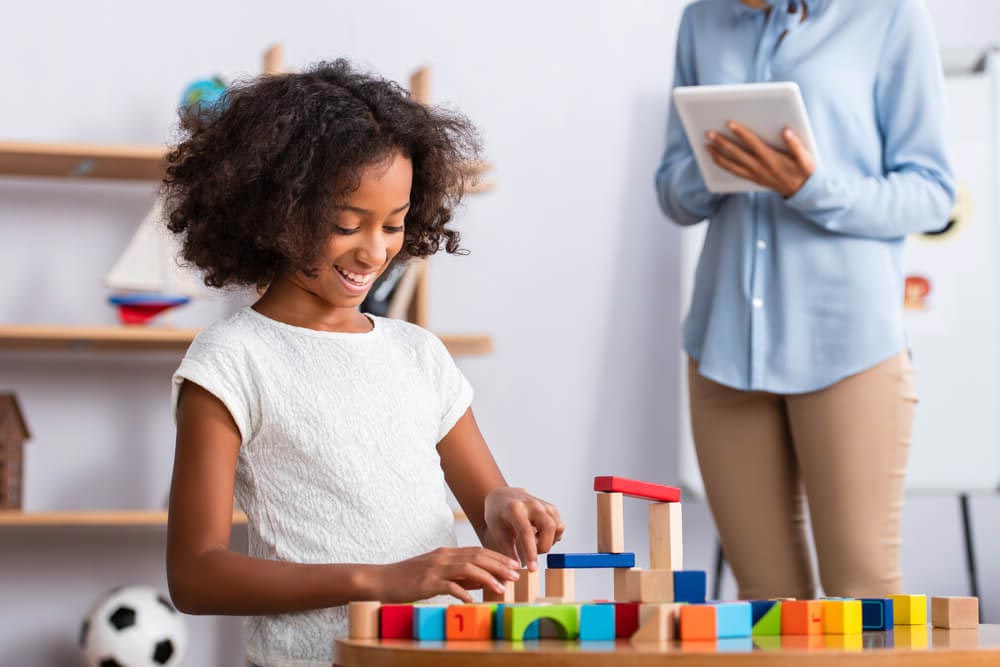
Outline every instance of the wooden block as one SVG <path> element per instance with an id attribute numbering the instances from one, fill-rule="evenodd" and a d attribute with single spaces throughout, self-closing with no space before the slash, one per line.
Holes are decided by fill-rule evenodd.
<path id="1" fill-rule="evenodd" d="M 761 636 L 781 636 L 781 601 L 767 600 L 756 600 L 750 602 L 751 606 L 752 620 L 752 636 L 756 637 Z"/>
<path id="2" fill-rule="evenodd" d="M 530 571 L 526 568 L 522 568 L 519 571 L 520 578 L 515 582 L 514 593 L 514 601 L 524 603 L 532 603 L 540 596 L 540 571 L 536 570 L 534 572 Z"/>
<path id="3" fill-rule="evenodd" d="M 597 493 L 597 552 L 602 553 L 621 553 L 625 552 L 624 543 L 624 530 L 623 497 L 622 493 Z"/>
<path id="4" fill-rule="evenodd" d="M 782 635 L 822 635 L 824 630 L 823 601 L 815 600 L 789 600 L 782 602 L 781 613 Z"/>
<path id="5" fill-rule="evenodd" d="M 631 636 L 631 641 L 636 643 L 672 641 L 677 638 L 677 628 L 681 604 L 671 603 L 642 604 L 639 609 L 639 627 Z"/>
<path id="6" fill-rule="evenodd" d="M 585 604 L 580 607 L 579 634 L 580 641 L 614 641 L 616 634 L 616 626 L 615 621 L 616 611 L 613 604 Z"/>
<path id="7" fill-rule="evenodd" d="M 717 619 L 715 606 L 708 604 L 687 604 L 680 607 L 680 637 L 682 641 L 715 641 L 717 637 Z"/>
<path id="8" fill-rule="evenodd" d="M 628 599 L 628 577 L 627 573 L 632 570 L 637 570 L 638 568 L 618 568 L 614 570 L 614 600 L 617 602 L 635 602 L 637 601 Z"/>
<path id="9" fill-rule="evenodd" d="M 358 601 L 349 603 L 348 607 L 349 621 L 349 639 L 379 639 L 379 611 L 382 605 L 376 601 Z"/>
<path id="10" fill-rule="evenodd" d="M 665 602 L 674 602 L 674 572 L 667 570 L 643 570 L 635 568 L 626 571 L 625 578 L 625 596 L 628 601 L 635 601 L 644 603 Z"/>
<path id="11" fill-rule="evenodd" d="M 431 640 L 442 641 L 446 639 L 446 619 L 447 605 L 415 605 L 413 613 L 413 639 L 425 641 Z"/>
<path id="12" fill-rule="evenodd" d="M 579 569 L 592 568 L 631 568 L 635 566 L 635 554 L 631 552 L 617 554 L 603 553 L 548 553 L 547 558 L 547 567 L 552 569 L 563 568 L 575 568 Z"/>
<path id="13" fill-rule="evenodd" d="M 933 596 L 931 600 L 931 619 L 933 627 L 939 628 L 962 629 L 979 629 L 979 602 L 977 597 L 944 596 Z"/>
<path id="14" fill-rule="evenodd" d="M 706 573 L 703 571 L 675 571 L 673 574 L 674 600 L 678 602 L 686 602 L 694 604 L 704 603 L 706 598 Z"/>
<path id="15" fill-rule="evenodd" d="M 721 639 L 750 637 L 752 633 L 752 608 L 749 602 L 739 601 L 741 602 L 733 602 L 715 603 L 717 636 Z"/>
<path id="16" fill-rule="evenodd" d="M 504 593 L 501 594 L 496 592 L 491 588 L 483 588 L 483 603 L 511 603 L 515 601 L 515 582 L 509 580 L 505 585 Z"/>
<path id="17" fill-rule="evenodd" d="M 536 621 L 543 618 L 551 619 L 559 625 L 561 638 L 569 640 L 576 639 L 579 631 L 579 612 L 576 605 L 514 605 L 503 608 L 504 618 L 503 622 L 505 638 L 514 641 L 520 641 L 524 639 L 525 630 Z"/>
<path id="18" fill-rule="evenodd" d="M 673 487 L 612 476 L 597 476 L 594 481 L 594 491 L 609 493 L 617 492 L 636 498 L 661 502 L 680 502 L 680 488 Z"/>
<path id="19" fill-rule="evenodd" d="M 896 626 L 903 625 L 926 625 L 927 621 L 927 600 L 926 595 L 909 595 L 901 594 L 888 596 L 893 600 L 894 614 L 894 622 Z"/>
<path id="20" fill-rule="evenodd" d="M 630 638 L 639 627 L 639 618 L 640 604 L 633 602 L 615 602 L 613 606 L 615 610 L 616 638 Z"/>
<path id="21" fill-rule="evenodd" d="M 678 501 L 674 503 L 650 503 L 648 510 L 650 569 L 683 570 L 683 542 L 681 505 Z"/>
<path id="22" fill-rule="evenodd" d="M 384 639 L 413 639 L 413 622 L 414 606 L 410 604 L 384 604 L 379 608 L 380 618 L 380 637 Z"/>
<path id="23" fill-rule="evenodd" d="M 545 597 L 551 597 L 561 598 L 567 601 L 572 601 L 575 595 L 575 569 L 545 569 Z"/>
<path id="24" fill-rule="evenodd" d="M 861 598 L 860 600 L 862 607 L 862 630 L 890 630 L 894 628 L 894 615 L 893 600 L 890 598 Z"/>
<path id="25" fill-rule="evenodd" d="M 832 599 L 823 601 L 824 634 L 860 634 L 862 630 L 862 604 L 860 600 L 852 599 Z"/>
<path id="26" fill-rule="evenodd" d="M 492 638 L 492 626 L 494 606 L 483 604 L 462 604 L 447 606 L 445 621 L 445 631 L 447 640 L 488 640 Z"/>

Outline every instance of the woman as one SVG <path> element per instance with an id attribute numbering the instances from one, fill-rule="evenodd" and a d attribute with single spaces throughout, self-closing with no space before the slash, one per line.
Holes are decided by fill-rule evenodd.
<path id="1" fill-rule="evenodd" d="M 808 501 L 823 590 L 830 596 L 881 596 L 902 591 L 899 552 L 903 482 L 916 399 L 903 326 L 901 256 L 905 235 L 944 227 L 954 200 L 954 184 L 945 151 L 943 76 L 928 18 L 919 0 L 779 0 L 701 0 L 686 7 L 679 29 L 674 86 L 790 80 L 800 85 L 822 161 L 820 167 L 794 134 L 786 130 L 784 152 L 767 146 L 739 123 L 739 109 L 733 109 L 733 123 L 704 138 L 716 164 L 769 189 L 763 193 L 720 195 L 707 192 L 673 107 L 670 116 L 666 151 L 656 177 L 660 206 L 676 223 L 689 226 L 707 218 L 710 225 L 697 269 L 693 299 L 684 328 L 693 434 L 709 502 L 742 598 L 817 596 L 809 560 L 804 507 Z"/>

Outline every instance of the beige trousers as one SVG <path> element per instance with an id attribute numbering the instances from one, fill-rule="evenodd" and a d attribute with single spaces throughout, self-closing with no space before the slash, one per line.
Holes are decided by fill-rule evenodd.
<path id="1" fill-rule="evenodd" d="M 819 391 L 789 395 L 734 390 L 702 377 L 691 359 L 688 365 L 690 406 L 697 457 L 725 555 L 738 582 L 740 599 L 763 599 L 775 597 L 815 598 L 817 594 L 807 541 L 805 511 L 807 498 L 822 587 L 828 597 L 876 597 L 901 592 L 900 542 L 903 486 L 916 400 L 909 357 L 905 351 L 876 366 Z"/>

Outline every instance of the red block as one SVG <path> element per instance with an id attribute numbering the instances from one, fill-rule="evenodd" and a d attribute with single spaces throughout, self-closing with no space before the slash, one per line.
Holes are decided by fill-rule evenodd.
<path id="1" fill-rule="evenodd" d="M 603 492 L 616 492 L 638 498 L 661 502 L 680 502 L 680 488 L 611 476 L 597 476 L 594 480 L 594 491 Z"/>
<path id="2" fill-rule="evenodd" d="M 616 638 L 621 638 L 628 639 L 635 633 L 639 626 L 639 603 L 625 602 L 615 602 L 615 634 Z"/>
<path id="3" fill-rule="evenodd" d="M 413 626 L 414 606 L 407 604 L 385 604 L 380 607 L 380 637 L 384 639 L 413 639 Z"/>

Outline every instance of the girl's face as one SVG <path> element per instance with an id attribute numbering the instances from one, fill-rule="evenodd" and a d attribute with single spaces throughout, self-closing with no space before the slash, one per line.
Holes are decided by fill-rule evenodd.
<path id="1" fill-rule="evenodd" d="M 293 280 L 301 287 L 334 307 L 354 308 L 362 302 L 377 276 L 382 273 L 401 248 L 404 240 L 404 220 L 408 210 L 413 173 L 411 160 L 395 152 L 384 161 L 363 170 L 359 186 L 336 212 L 337 218 L 335 231 L 328 239 L 316 265 L 312 267 L 315 271 L 315 277 L 309 277 L 299 271 Z"/>

